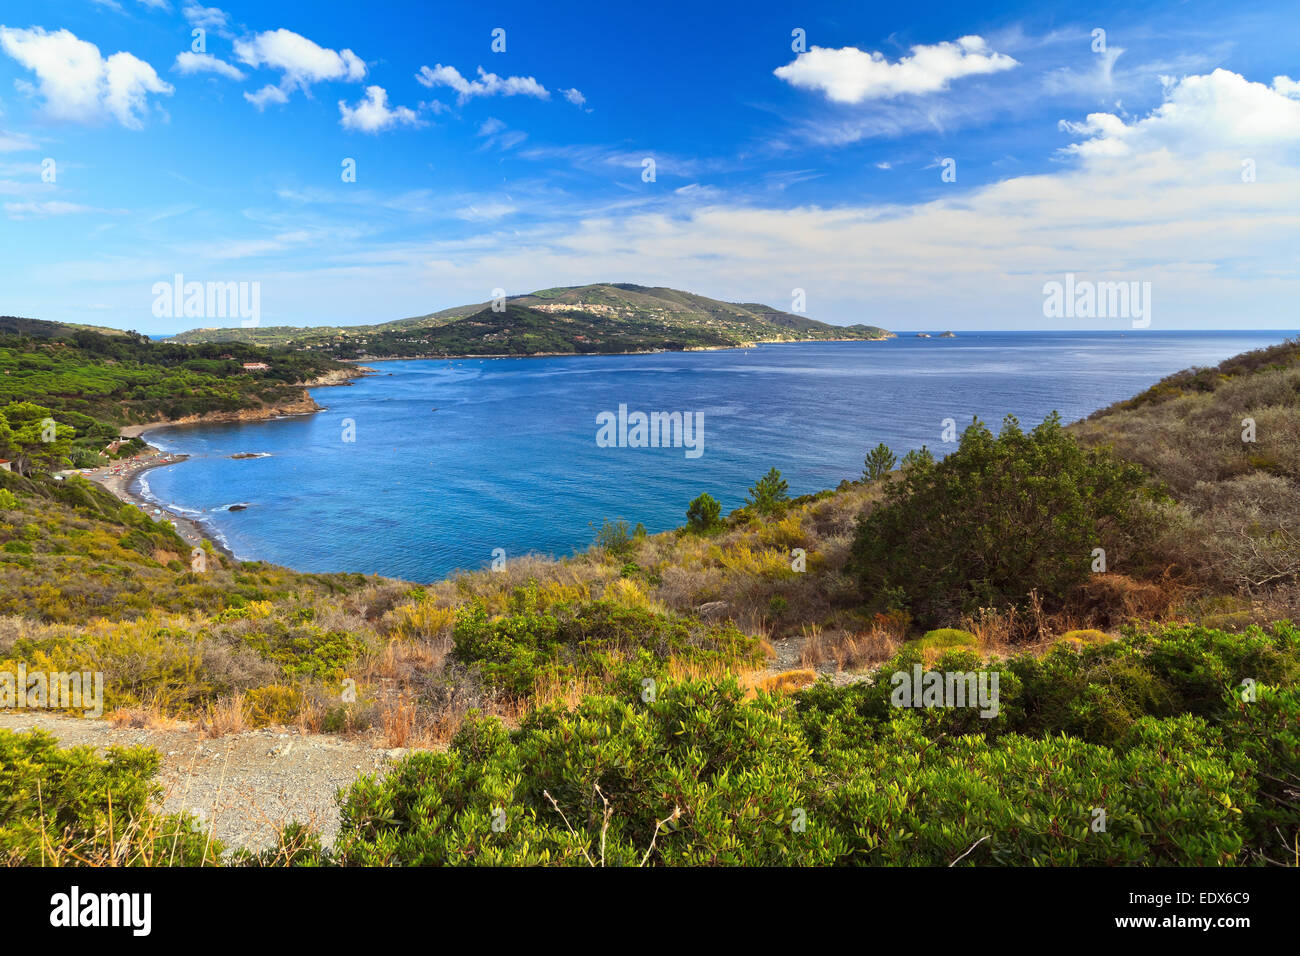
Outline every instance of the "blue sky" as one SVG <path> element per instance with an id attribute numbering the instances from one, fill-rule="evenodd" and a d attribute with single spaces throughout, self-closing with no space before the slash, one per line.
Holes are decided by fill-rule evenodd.
<path id="1" fill-rule="evenodd" d="M 153 286 L 181 272 L 187 280 L 259 283 L 262 325 L 382 322 L 507 293 L 599 281 L 628 281 L 789 308 L 802 288 L 810 317 L 899 329 L 1128 328 L 1128 320 L 1047 318 L 1043 286 L 1071 274 L 1082 281 L 1151 283 L 1151 328 L 1295 328 L 1300 221 L 1300 48 L 1294 4 L 626 4 L 226 3 L 217 8 L 181 0 L 7 0 L 0 21 L 0 223 L 5 234 L 0 313 L 166 332 L 223 322 L 155 317 Z M 355 160 L 356 182 L 343 182 L 343 162 Z M 504 30 L 504 52 L 493 51 L 494 30 Z"/>

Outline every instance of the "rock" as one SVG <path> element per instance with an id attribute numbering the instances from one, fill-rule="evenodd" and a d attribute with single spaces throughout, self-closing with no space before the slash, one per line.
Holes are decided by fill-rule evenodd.
<path id="1" fill-rule="evenodd" d="M 724 601 L 716 601 L 703 604 L 696 608 L 696 613 L 704 618 L 715 619 L 723 616 L 729 607 L 729 603 Z"/>

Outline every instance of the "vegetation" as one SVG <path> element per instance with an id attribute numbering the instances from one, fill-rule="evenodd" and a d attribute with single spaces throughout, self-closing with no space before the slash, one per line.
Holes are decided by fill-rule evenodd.
<path id="1" fill-rule="evenodd" d="M 1138 492 L 1144 483 L 1141 470 L 1100 451 L 1085 451 L 1053 415 L 1027 434 L 1010 416 L 996 437 L 978 420 L 964 431 L 958 449 L 940 462 L 917 461 L 886 492 L 886 501 L 861 517 L 854 545 L 854 565 L 865 594 L 881 607 L 902 606 L 924 621 L 937 623 L 979 608 L 1024 602 L 1033 591 L 1056 605 L 1090 573 L 1098 547 L 1115 555 L 1128 548 L 1145 520 Z"/>
<path id="2" fill-rule="evenodd" d="M 789 503 L 788 484 L 781 476 L 779 470 L 772 468 L 749 489 L 749 496 L 746 500 L 746 507 L 752 510 L 758 515 L 769 516 L 777 514 Z"/>
<path id="3" fill-rule="evenodd" d="M 53 737 L 38 731 L 21 735 L 0 729 L 0 863 L 7 865 L 50 866 L 91 865 L 111 866 L 166 865 L 191 866 L 218 862 L 222 847 L 209 839 L 192 816 L 158 814 L 151 805 L 161 790 L 153 781 L 161 758 L 148 748 L 111 748 L 103 758 L 88 747 L 61 749 Z"/>
<path id="4" fill-rule="evenodd" d="M 706 534 L 718 529 L 723 525 L 721 518 L 721 506 L 719 502 L 706 492 L 694 499 L 688 507 L 686 514 L 688 526 L 694 532 Z"/>
<path id="5" fill-rule="evenodd" d="M 87 330 L 40 336 L 31 334 L 33 320 L 25 320 L 24 335 L 0 335 L 0 405 L 10 426 L 40 420 L 25 405 L 40 407 L 41 417 L 51 413 L 61 426 L 76 431 L 76 444 L 98 450 L 117 437 L 121 425 L 217 413 L 232 413 L 303 400 L 302 384 L 329 372 L 351 371 L 326 356 L 291 350 L 269 350 L 233 343 L 190 346 L 150 341 L 131 332 L 112 335 Z M 245 372 L 245 363 L 266 363 L 266 371 Z"/>
<path id="6" fill-rule="evenodd" d="M 241 342 L 318 350 L 344 358 L 396 356 L 583 354 L 731 347 L 749 343 L 778 341 L 889 338 L 893 334 L 872 325 L 835 326 L 754 303 L 728 303 L 676 290 L 617 283 L 550 289 L 508 298 L 494 309 L 492 302 L 467 305 L 424 316 L 376 325 L 341 328 L 310 328 L 200 329 L 180 334 L 171 340 L 182 343 Z"/>
<path id="7" fill-rule="evenodd" d="M 864 462 L 863 480 L 868 482 L 878 480 L 885 477 L 897 465 L 897 458 L 887 445 L 881 443 L 871 450 L 867 455 Z"/>
<path id="8" fill-rule="evenodd" d="M 189 717 L 217 732 L 217 713 L 309 731 L 360 734 L 413 752 L 383 777 L 363 777 L 342 797 L 343 832 L 330 850 L 309 827 L 292 825 L 267 853 L 222 858 L 195 821 L 152 810 L 157 754 L 61 750 L 40 734 L 0 734 L 0 861 L 61 863 L 436 864 L 1295 865 L 1300 828 L 1300 637 L 1295 532 L 1300 427 L 1300 347 L 1288 345 L 1168 379 L 1149 393 L 1065 429 L 1055 416 L 1027 433 L 1011 418 L 996 436 L 976 421 L 944 460 L 918 449 L 898 463 L 883 445 L 869 455 L 862 481 L 793 499 L 776 468 L 755 483 L 745 507 L 726 515 L 707 493 L 689 503 L 686 528 L 657 536 L 623 520 L 604 522 L 588 552 L 560 561 L 530 557 L 420 587 L 355 575 L 310 575 L 215 555 L 196 573 L 176 532 L 81 479 L 0 473 L 0 669 L 102 670 L 109 711 Z M 100 397 L 54 389 L 7 396 L 20 431 L 44 409 L 83 435 L 75 402 L 106 424 L 166 412 L 117 385 Z M 922 669 L 998 676 L 996 714 L 968 706 L 897 707 L 892 675 Z M 63 332 L 21 346 L 52 360 L 79 347 Z M 89 381 L 129 365 L 85 352 Z M 1241 441 L 1246 417 L 1255 421 L 1255 442 Z M 124 335 L 118 345 L 154 350 Z"/>

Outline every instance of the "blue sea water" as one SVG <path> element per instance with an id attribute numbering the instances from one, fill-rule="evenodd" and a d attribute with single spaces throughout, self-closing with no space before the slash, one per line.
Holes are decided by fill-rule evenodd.
<path id="1" fill-rule="evenodd" d="M 942 420 L 952 417 L 961 429 L 976 415 L 994 426 L 1010 413 L 1029 428 L 1055 409 L 1069 422 L 1146 388 L 1169 373 L 1281 341 L 1290 333 L 1275 331 L 1131 333 L 960 333 L 956 339 L 919 339 L 906 333 L 885 342 L 797 343 L 727 351 L 614 356 L 374 362 L 379 373 L 347 386 L 313 390 L 323 413 L 265 422 L 177 427 L 149 432 L 148 441 L 192 460 L 145 473 L 140 491 L 202 521 L 241 558 L 266 560 L 305 571 L 362 571 L 418 581 L 437 580 L 456 568 L 485 568 L 499 548 L 507 558 L 530 552 L 565 555 L 587 547 L 604 518 L 624 518 L 653 532 L 681 526 L 688 501 L 707 490 L 729 511 L 741 505 L 750 485 L 773 465 L 781 470 L 793 495 L 816 491 L 860 475 L 865 451 L 883 441 L 900 455 L 925 443 L 939 455 L 954 446 L 941 443 Z M 597 414 L 632 410 L 703 413 L 703 455 L 689 458 L 684 448 L 597 447 Z M 265 456 L 232 461 L 237 452 Z"/>

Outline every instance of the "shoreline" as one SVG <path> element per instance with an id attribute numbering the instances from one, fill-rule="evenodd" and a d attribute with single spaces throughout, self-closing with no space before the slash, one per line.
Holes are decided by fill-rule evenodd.
<path id="1" fill-rule="evenodd" d="M 242 560 L 199 520 L 181 513 L 176 505 L 147 497 L 138 492 L 138 482 L 144 472 L 154 468 L 171 466 L 189 460 L 190 455 L 169 453 L 147 442 L 145 435 L 150 431 L 193 425 L 266 421 L 315 414 L 325 408 L 315 401 L 308 390 L 312 388 L 346 385 L 355 379 L 376 373 L 374 369 L 356 367 L 329 373 L 302 385 L 303 399 L 290 404 L 227 412 L 189 416 L 176 420 L 160 420 L 123 426 L 118 430 L 122 438 L 138 438 L 146 443 L 145 451 L 127 460 L 93 469 L 89 473 L 79 470 L 73 472 L 93 481 L 125 503 L 137 507 L 156 520 L 166 517 L 175 527 L 181 538 L 194 547 L 206 540 L 227 560 L 237 564 Z"/>
<path id="2" fill-rule="evenodd" d="M 712 352 L 752 349 L 767 345 L 818 343 L 881 342 L 899 338 L 895 333 L 877 338 L 790 339 L 740 343 L 732 345 L 700 346 L 678 349 L 660 348 L 605 352 L 544 352 L 520 353 L 432 354 L 380 356 L 366 355 L 356 358 L 336 358 L 337 361 L 351 363 L 397 361 L 440 361 L 482 359 L 517 359 L 563 357 L 579 357 L 583 358 Z"/>
<path id="3" fill-rule="evenodd" d="M 190 456 L 182 454 L 172 454 L 150 445 L 145 451 L 125 461 L 95 469 L 89 474 L 79 470 L 74 472 L 94 482 L 126 504 L 137 507 L 154 520 L 168 520 L 174 525 L 179 536 L 192 547 L 200 545 L 202 541 L 208 541 L 222 556 L 235 563 L 241 560 L 198 520 L 180 513 L 175 507 L 146 497 L 136 490 L 138 480 L 147 470 L 174 465 L 188 460 Z"/>

